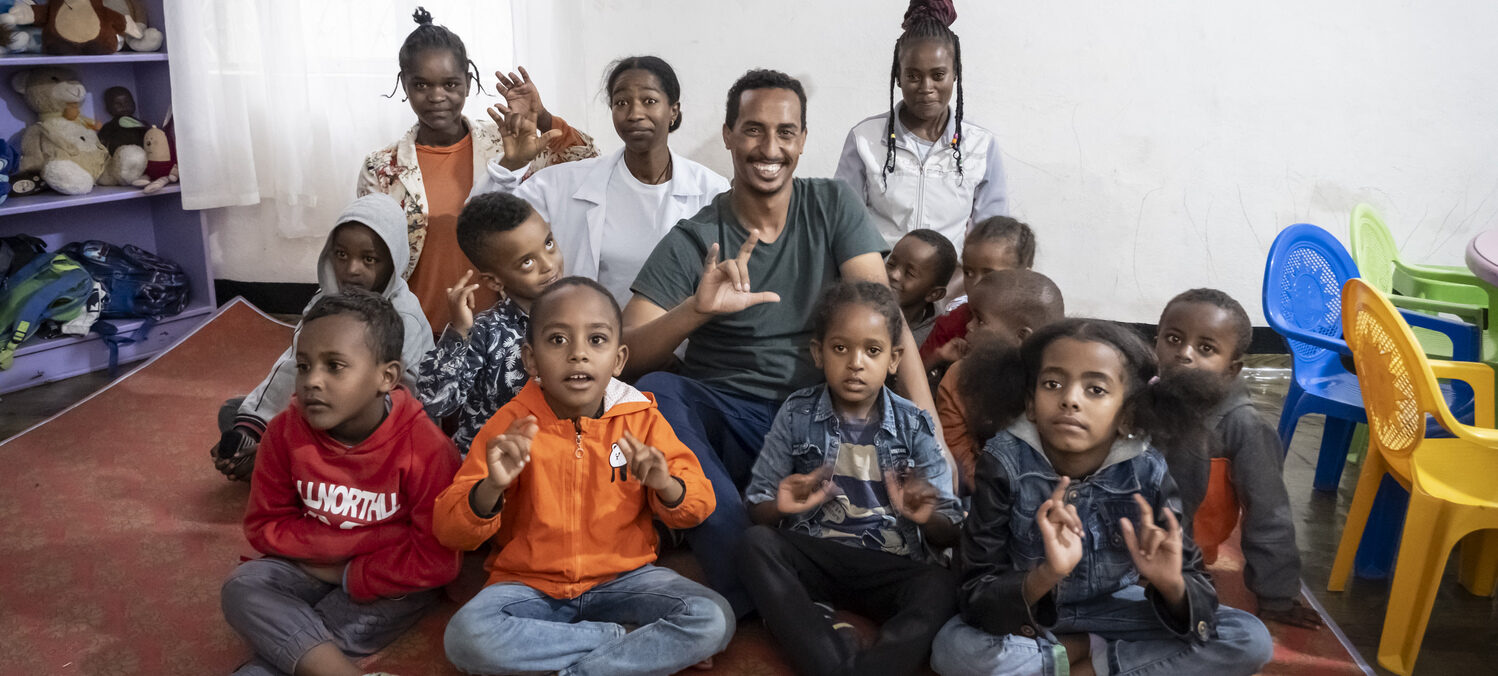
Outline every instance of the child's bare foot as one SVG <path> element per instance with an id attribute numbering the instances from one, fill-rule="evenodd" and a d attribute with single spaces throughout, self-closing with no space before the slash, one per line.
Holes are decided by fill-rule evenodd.
<path id="1" fill-rule="evenodd" d="M 1259 609 L 1258 616 L 1265 621 L 1269 621 L 1296 627 L 1315 630 L 1321 628 L 1324 624 L 1323 620 L 1319 614 L 1304 604 L 1298 597 L 1288 607 L 1280 609 Z"/>
<path id="2" fill-rule="evenodd" d="M 1066 656 L 1069 663 L 1069 673 L 1073 676 L 1094 676 L 1096 672 L 1093 667 L 1090 654 L 1091 646 L 1091 640 L 1089 634 L 1068 634 L 1057 637 L 1066 651 Z"/>
<path id="3" fill-rule="evenodd" d="M 691 666 L 690 668 L 694 670 L 706 671 L 712 669 L 714 665 L 714 661 L 712 657 L 710 657 L 702 661 Z"/>

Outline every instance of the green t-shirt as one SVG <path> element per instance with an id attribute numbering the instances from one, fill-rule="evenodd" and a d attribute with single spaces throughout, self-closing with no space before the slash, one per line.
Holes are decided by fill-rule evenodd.
<path id="1" fill-rule="evenodd" d="M 758 242 L 748 264 L 752 292 L 771 291 L 780 294 L 780 302 L 756 305 L 739 312 L 713 318 L 690 334 L 681 374 L 708 385 L 740 394 L 780 401 L 796 390 L 817 383 L 821 378 L 810 357 L 811 311 L 823 289 L 840 278 L 840 264 L 857 256 L 887 249 L 862 203 L 847 185 L 835 179 L 793 179 L 793 191 L 785 228 L 774 243 Z M 695 294 L 709 246 L 720 243 L 719 261 L 735 256 L 749 234 L 733 212 L 730 192 L 722 193 L 695 215 L 679 222 L 655 247 L 636 278 L 631 290 L 667 311 Z"/>

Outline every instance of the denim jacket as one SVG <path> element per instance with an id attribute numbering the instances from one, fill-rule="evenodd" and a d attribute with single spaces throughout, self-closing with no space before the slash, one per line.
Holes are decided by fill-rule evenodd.
<path id="1" fill-rule="evenodd" d="M 1123 517 L 1137 522 L 1139 510 L 1132 497 L 1138 492 L 1152 505 L 1158 525 L 1164 526 L 1163 510 L 1169 507 L 1180 521 L 1181 507 L 1176 486 L 1168 473 L 1165 458 L 1144 439 L 1121 439 L 1114 444 L 1100 469 L 1084 479 L 1073 482 L 1065 497 L 1068 504 L 1074 505 L 1084 525 L 1083 558 L 1066 578 L 1032 607 L 1024 602 L 1023 587 L 1027 573 L 1045 561 L 1044 547 L 1034 515 L 1052 493 L 1061 478 L 1043 453 L 1035 426 L 1022 418 L 990 440 L 979 455 L 972 508 L 965 525 L 959 562 L 961 612 L 966 621 L 991 633 L 1035 636 L 1056 625 L 1060 606 L 1073 606 L 1108 596 L 1140 581 L 1118 524 Z M 1184 622 L 1170 614 L 1162 597 L 1151 587 L 1147 593 L 1163 625 L 1183 639 L 1204 642 L 1215 625 L 1216 594 L 1196 545 L 1183 533 L 1182 569 L 1190 618 Z"/>
<path id="2" fill-rule="evenodd" d="M 810 473 L 835 462 L 841 441 L 840 422 L 824 383 L 797 391 L 788 397 L 776 415 L 753 470 L 745 498 L 750 505 L 775 501 L 781 480 L 790 475 Z M 879 394 L 880 424 L 874 442 L 881 469 L 927 480 L 940 492 L 937 512 L 959 525 L 964 517 L 960 505 L 954 494 L 951 470 L 943 458 L 934 438 L 934 426 L 929 414 L 885 387 Z M 782 527 L 816 537 L 822 537 L 821 508 L 785 518 Z M 905 542 L 922 543 L 919 526 L 900 516 L 895 526 Z M 913 547 L 912 558 L 921 561 L 933 561 L 931 554 L 924 546 Z"/>

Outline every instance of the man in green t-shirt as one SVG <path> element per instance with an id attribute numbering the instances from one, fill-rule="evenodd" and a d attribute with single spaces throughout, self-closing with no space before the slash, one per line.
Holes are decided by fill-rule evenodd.
<path id="1" fill-rule="evenodd" d="M 735 550 L 750 522 L 741 495 L 774 416 L 787 394 L 821 380 L 809 356 L 810 312 L 823 288 L 841 279 L 887 282 L 881 254 L 886 246 L 858 197 L 843 183 L 832 179 L 796 179 L 792 176 L 806 139 L 806 96 L 799 81 L 775 70 L 752 70 L 739 79 L 729 90 L 723 140 L 734 161 L 733 187 L 695 215 L 678 223 L 656 246 L 632 285 L 633 297 L 624 310 L 625 340 L 630 352 L 625 374 L 639 376 L 638 389 L 654 393 L 661 411 L 682 441 L 696 453 L 715 490 L 717 507 L 710 519 L 686 534 L 714 589 L 725 596 L 741 618 L 753 608 L 734 571 Z M 901 387 L 922 409 L 934 410 L 919 359 L 901 360 L 898 377 Z M 669 366 L 674 350 L 690 338 L 678 373 L 650 372 Z M 907 327 L 902 344 L 906 355 L 919 354 Z"/>

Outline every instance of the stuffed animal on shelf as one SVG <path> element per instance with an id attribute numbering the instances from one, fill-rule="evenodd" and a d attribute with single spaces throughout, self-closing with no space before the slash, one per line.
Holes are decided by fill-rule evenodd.
<path id="1" fill-rule="evenodd" d="M 153 52 L 160 49 L 165 38 L 159 29 L 152 27 L 148 27 L 149 17 L 143 3 L 138 0 L 104 0 L 104 5 L 133 21 L 139 26 L 141 34 L 138 38 L 121 36 L 122 44 L 119 48 L 123 50 L 128 47 L 131 51 L 142 52 Z"/>
<path id="2" fill-rule="evenodd" d="M 105 90 L 103 97 L 106 112 L 111 116 L 111 120 L 103 124 L 98 133 L 101 140 L 112 153 L 120 147 L 128 145 L 144 146 L 145 135 L 148 127 L 145 123 L 134 117 L 136 110 L 136 103 L 130 91 L 124 87 L 116 86 Z"/>
<path id="3" fill-rule="evenodd" d="M 9 10 L 16 4 L 34 4 L 32 0 L 0 0 L 0 52 L 13 53 L 30 53 L 35 54 L 41 52 L 41 29 L 33 26 L 17 27 L 7 23 Z"/>
<path id="4" fill-rule="evenodd" d="M 104 5 L 104 0 L 51 0 L 46 5 L 36 5 L 18 2 L 4 16 L 4 22 L 11 26 L 35 25 L 42 28 L 42 51 L 47 54 L 64 55 L 103 55 L 115 53 L 119 47 L 121 34 L 136 39 L 144 37 L 134 20 Z"/>
<path id="5" fill-rule="evenodd" d="M 144 177 L 136 180 L 133 185 L 141 186 L 146 194 L 157 192 L 170 183 L 176 183 L 179 179 L 175 143 L 168 133 L 159 127 L 153 125 L 145 132 L 144 143 L 147 161 Z"/>
<path id="6" fill-rule="evenodd" d="M 96 130 L 100 124 L 80 114 L 80 105 L 88 92 L 73 71 L 58 67 L 43 67 L 16 72 L 11 84 L 37 116 L 37 121 L 27 126 L 22 136 L 19 172 L 38 172 L 47 187 L 64 194 L 74 195 L 87 193 L 96 185 L 129 185 L 142 176 L 147 162 L 144 148 L 132 145 L 122 146 L 112 154 L 100 141 Z"/>

